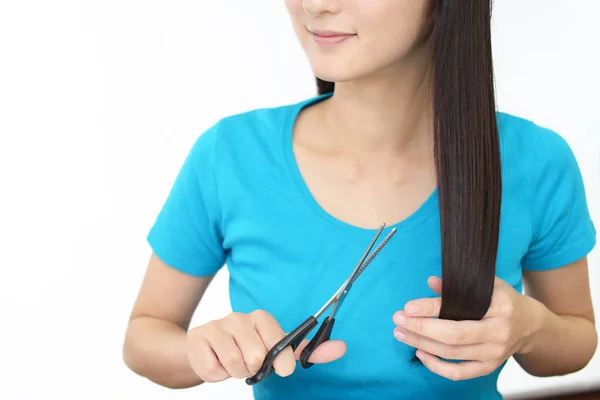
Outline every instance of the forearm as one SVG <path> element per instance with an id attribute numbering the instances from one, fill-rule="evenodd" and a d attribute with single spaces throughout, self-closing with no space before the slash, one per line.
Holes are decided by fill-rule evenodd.
<path id="1" fill-rule="evenodd" d="M 582 317 L 556 315 L 538 301 L 531 299 L 534 311 L 537 316 L 536 329 L 528 339 L 522 350 L 514 355 L 515 359 L 522 368 L 530 374 L 536 376 L 548 376 L 563 375 L 578 371 L 586 366 L 592 358 L 597 346 L 597 332 L 593 322 Z"/>
<path id="2" fill-rule="evenodd" d="M 123 351 L 123 355 L 126 365 L 134 372 L 160 385 L 171 388 L 186 388 L 196 386 L 203 382 L 191 368 L 186 353 L 186 332 L 178 326 L 164 321 L 149 317 L 139 317 L 129 323 Z"/>

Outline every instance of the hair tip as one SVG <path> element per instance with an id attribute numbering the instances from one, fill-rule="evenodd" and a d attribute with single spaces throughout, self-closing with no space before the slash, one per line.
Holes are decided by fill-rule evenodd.
<path id="1" fill-rule="evenodd" d="M 423 366 L 422 361 L 415 355 L 417 354 L 412 354 L 414 355 L 410 358 L 409 363 L 410 367 L 415 368 L 417 368 Z"/>

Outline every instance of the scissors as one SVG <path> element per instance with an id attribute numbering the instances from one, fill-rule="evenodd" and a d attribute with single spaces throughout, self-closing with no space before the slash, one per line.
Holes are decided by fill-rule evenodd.
<path id="1" fill-rule="evenodd" d="M 350 276 L 318 312 L 311 316 L 272 347 L 267 354 L 263 363 L 259 371 L 253 376 L 249 377 L 244 381 L 249 385 L 254 385 L 262 380 L 271 373 L 274 369 L 272 364 L 275 359 L 287 346 L 291 346 L 294 351 L 318 323 L 318 318 L 328 309 L 333 305 L 333 308 L 330 315 L 324 319 L 319 329 L 313 338 L 301 352 L 300 359 L 301 366 L 306 369 L 311 367 L 313 363 L 308 362 L 309 357 L 319 345 L 330 339 L 330 337 L 335 320 L 336 315 L 348 294 L 353 284 L 358 277 L 389 241 L 396 232 L 396 228 L 393 228 L 377 247 L 369 257 L 369 254 L 386 225 L 384 222 L 381 226 L 357 265 Z"/>

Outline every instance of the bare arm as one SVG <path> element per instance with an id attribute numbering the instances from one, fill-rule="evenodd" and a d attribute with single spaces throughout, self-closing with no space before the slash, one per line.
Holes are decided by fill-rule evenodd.
<path id="1" fill-rule="evenodd" d="M 212 278 L 199 278 L 190 276 L 168 266 L 153 255 L 149 264 L 148 270 L 129 322 L 123 351 L 125 363 L 135 372 L 160 385 L 174 389 L 193 387 L 205 382 L 216 382 L 231 378 L 245 378 L 258 372 L 269 349 L 286 335 L 278 323 L 268 312 L 260 310 L 245 314 L 234 312 L 222 318 L 189 330 L 190 321 L 197 306 Z M 342 357 L 345 352 L 345 343 L 332 339 L 317 347 L 308 360 L 313 363 L 327 363 Z M 297 357 L 309 340 L 304 340 L 295 353 L 290 346 L 279 354 L 273 363 L 275 373 L 285 377 L 294 371 Z"/>
<path id="2" fill-rule="evenodd" d="M 589 282 L 587 257 L 565 267 L 545 271 L 525 271 L 523 277 L 526 294 L 536 300 L 534 304 L 538 308 L 539 328 L 523 352 L 515 354 L 515 360 L 529 373 L 535 376 L 543 376 L 564 375 L 581 369 L 589 363 L 597 347 L 597 334 Z"/>
<path id="3" fill-rule="evenodd" d="M 136 373 L 158 384 L 171 388 L 185 388 L 200 385 L 202 381 L 191 367 L 186 354 L 187 331 L 194 312 L 212 278 L 201 278 L 188 275 L 169 267 L 154 255 L 152 255 L 137 299 L 130 317 L 123 349 L 123 355 L 126 365 Z"/>

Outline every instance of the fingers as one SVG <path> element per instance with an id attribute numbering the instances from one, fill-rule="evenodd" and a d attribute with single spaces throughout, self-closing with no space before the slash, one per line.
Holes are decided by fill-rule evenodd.
<path id="1" fill-rule="evenodd" d="M 428 279 L 428 284 L 432 290 L 433 290 L 439 295 L 441 295 L 442 279 L 438 277 L 434 276 L 430 276 Z M 508 283 L 502 279 L 497 276 L 495 276 L 494 281 L 494 286 L 503 286 L 508 285 Z"/>
<path id="2" fill-rule="evenodd" d="M 436 318 L 410 317 L 404 311 L 399 311 L 394 314 L 393 319 L 394 323 L 405 330 L 445 343 L 453 345 L 460 345 L 481 343 L 485 342 L 489 334 L 490 329 L 494 328 L 494 323 L 490 320 L 472 321 L 468 320 L 462 321 L 455 321 Z"/>
<path id="3" fill-rule="evenodd" d="M 220 320 L 214 321 L 193 329 L 188 334 L 188 358 L 193 369 L 200 378 L 208 382 L 215 382 L 232 377 L 240 379 L 255 375 L 261 368 L 269 349 L 273 348 L 281 339 L 285 337 L 285 333 L 274 317 L 264 311 L 256 311 L 249 314 L 233 313 Z M 283 377 L 291 375 L 294 371 L 300 354 L 309 341 L 305 339 L 294 354 L 291 346 L 287 346 L 273 361 L 273 368 L 275 373 Z M 324 342 L 314 350 L 309 359 L 311 363 L 327 363 L 338 359 L 346 353 L 346 346 L 344 342 L 337 340 Z"/>
<path id="4" fill-rule="evenodd" d="M 468 361 L 456 363 L 441 360 L 441 359 L 436 356 L 418 349 L 416 355 L 430 371 L 436 374 L 447 378 L 451 380 L 456 381 L 476 378 L 482 376 L 488 375 L 494 371 L 497 367 L 495 364 L 486 362 L 476 361 Z"/>
<path id="5" fill-rule="evenodd" d="M 404 310 L 408 316 L 429 317 L 438 317 L 441 307 L 441 297 L 436 298 L 423 298 L 416 300 L 409 301 L 405 306 Z"/>
<path id="6" fill-rule="evenodd" d="M 435 298 L 423 298 L 415 300 L 412 300 L 406 303 L 403 311 L 410 317 L 439 317 L 442 301 L 440 297 Z M 483 318 L 487 318 L 498 315 L 501 313 L 506 314 L 508 310 L 505 310 L 507 303 L 511 304 L 507 301 L 505 293 L 495 293 L 487 312 Z"/>
<path id="7" fill-rule="evenodd" d="M 400 341 L 410 346 L 440 357 L 451 360 L 463 360 L 486 361 L 500 359 L 504 353 L 504 349 L 501 345 L 485 343 L 458 345 L 449 344 L 416 334 L 401 328 L 394 329 L 394 336 Z"/>
<path id="8" fill-rule="evenodd" d="M 316 364 L 327 363 L 334 361 L 342 357 L 345 353 L 347 348 L 345 342 L 338 340 L 328 340 L 320 345 L 314 350 L 309 359 L 309 362 Z"/>
<path id="9" fill-rule="evenodd" d="M 510 301 L 510 295 L 516 293 L 514 289 L 510 284 L 499 277 L 495 276 L 494 281 L 493 297 L 487 313 L 486 312 L 485 318 L 491 317 L 503 312 L 505 304 Z M 405 310 L 410 305 L 416 305 L 420 306 L 421 311 L 415 313 L 414 316 L 438 316 L 441 305 L 441 298 L 436 299 L 422 299 L 411 301 L 405 306 Z M 442 279 L 435 276 L 430 276 L 427 281 L 428 286 L 440 297 L 442 293 Z"/>
<path id="10" fill-rule="evenodd" d="M 217 356 L 222 366 L 230 375 L 232 377 L 240 379 L 249 376 L 251 374 L 246 364 L 240 348 L 234 337 L 225 330 L 216 328 L 212 326 L 206 330 L 205 337 L 211 347 Z"/>
<path id="11" fill-rule="evenodd" d="M 252 313 L 254 325 L 263 342 L 266 349 L 270 349 L 286 335 L 279 324 L 271 315 L 264 311 L 256 311 Z M 283 377 L 291 375 L 294 371 L 296 366 L 296 359 L 291 346 L 288 346 L 276 357 L 273 363 L 273 367 L 276 373 Z"/>
<path id="12" fill-rule="evenodd" d="M 260 369 L 267 353 L 267 349 L 260 335 L 256 330 L 252 320 L 243 314 L 234 314 L 230 316 L 228 323 L 225 327 L 234 339 L 240 351 L 247 370 L 252 376 Z M 247 377 L 248 375 L 243 376 Z"/>
<path id="13" fill-rule="evenodd" d="M 272 348 L 278 341 L 284 337 L 284 333 L 275 319 L 269 314 L 262 311 L 248 314 L 232 313 L 220 320 L 214 321 L 193 329 L 188 334 L 188 358 L 195 373 L 203 380 L 207 382 L 215 382 L 231 377 L 240 379 L 252 376 L 260 369 L 266 357 L 268 349 Z M 276 373 L 282 376 L 290 375 L 295 369 L 296 361 L 292 349 L 288 346 L 274 361 L 273 366 Z"/>
<path id="14" fill-rule="evenodd" d="M 315 349 L 309 357 L 308 362 L 315 364 L 329 363 L 342 357 L 345 353 L 347 349 L 345 342 L 338 340 L 329 340 L 316 347 Z M 304 348 L 309 342 L 308 340 L 304 340 L 294 353 L 296 359 L 299 359 L 301 353 Z"/>
<path id="15" fill-rule="evenodd" d="M 230 377 L 229 373 L 222 365 L 216 354 L 207 342 L 201 338 L 196 339 L 198 340 L 194 340 L 194 347 L 188 349 L 188 359 L 193 370 L 204 382 L 218 382 L 226 379 Z"/>
<path id="16" fill-rule="evenodd" d="M 442 279 L 434 276 L 432 276 L 427 280 L 428 285 L 437 295 L 441 296 L 442 292 Z"/>

